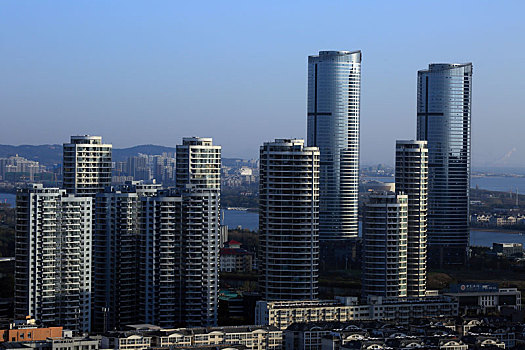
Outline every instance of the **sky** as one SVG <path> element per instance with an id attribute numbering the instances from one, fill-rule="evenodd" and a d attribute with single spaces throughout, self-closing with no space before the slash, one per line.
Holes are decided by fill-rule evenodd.
<path id="1" fill-rule="evenodd" d="M 521 1 L 281 1 L 108 1 L 104 0 L 54 1 L 5 0 L 0 2 L 0 144 L 51 144 L 67 142 L 70 135 L 87 134 L 103 136 L 104 141 L 120 148 L 141 144 L 176 145 L 186 136 L 213 137 L 216 144 L 222 145 L 224 157 L 257 158 L 261 143 L 278 138 L 304 138 L 306 133 L 307 57 L 321 50 L 362 50 L 361 164 L 393 163 L 395 139 L 415 139 L 417 71 L 435 62 L 473 62 L 472 140 L 472 161 L 474 166 L 525 166 L 525 78 L 525 2 Z"/>

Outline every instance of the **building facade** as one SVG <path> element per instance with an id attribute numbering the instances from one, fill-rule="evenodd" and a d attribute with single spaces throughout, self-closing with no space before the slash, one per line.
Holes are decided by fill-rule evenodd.
<path id="1" fill-rule="evenodd" d="M 105 187 L 111 185 L 112 173 L 112 144 L 103 144 L 101 136 L 86 136 L 71 136 L 70 143 L 63 143 L 63 187 L 68 193 L 83 196 L 94 196 L 98 193 L 103 192 Z"/>
<path id="2" fill-rule="evenodd" d="M 472 82 L 472 63 L 465 64 L 430 64 L 428 69 L 418 71 L 417 126 L 417 140 L 426 140 L 428 144 L 429 156 L 428 223 L 428 246 L 429 262 L 439 264 L 463 264 L 466 259 L 466 254 L 469 243 L 469 203 L 471 148 L 471 104 Z"/>
<path id="3" fill-rule="evenodd" d="M 267 142 L 260 148 L 260 194 L 259 198 L 260 264 L 261 271 L 259 285 L 264 299 L 269 300 L 312 299 L 317 298 L 318 290 L 319 246 L 319 152 L 317 147 L 304 147 L 304 140 L 290 139 L 279 139 L 272 142 Z"/>
<path id="4" fill-rule="evenodd" d="M 106 188 L 105 192 L 97 195 L 95 199 L 95 217 L 93 241 L 93 264 L 94 284 L 93 328 L 96 332 L 120 329 L 123 325 L 138 323 L 140 320 L 138 310 L 140 285 L 139 276 L 139 261 L 141 225 L 140 217 L 142 212 L 142 196 L 155 196 L 161 185 L 145 184 L 141 182 L 131 182 L 124 185 Z"/>
<path id="5" fill-rule="evenodd" d="M 200 326 L 215 325 L 217 321 L 218 269 L 218 256 L 215 248 L 218 244 L 218 194 L 214 191 L 191 188 L 163 190 L 156 184 L 131 183 L 109 189 L 96 197 L 96 221 L 94 253 L 95 281 L 94 313 L 96 329 L 105 331 L 119 329 L 128 324 L 147 323 L 156 324 L 163 327 Z"/>
<path id="6" fill-rule="evenodd" d="M 358 235 L 358 197 L 359 173 L 360 106 L 361 51 L 321 51 L 318 55 L 308 57 L 308 73 L 307 140 L 308 146 L 318 147 L 320 151 L 320 212 L 319 216 L 320 236 L 321 240 L 355 237 Z"/>
<path id="7" fill-rule="evenodd" d="M 214 146 L 211 138 L 190 137 L 188 138 L 183 138 L 183 144 L 176 147 L 176 181 L 177 187 L 183 187 L 191 184 L 197 188 L 206 189 L 213 189 L 220 190 L 221 156 L 221 146 Z"/>
<path id="8" fill-rule="evenodd" d="M 427 235 L 427 209 L 428 187 L 428 150 L 426 146 L 426 141 L 403 141 L 397 140 L 396 146 L 395 187 L 397 193 L 403 193 L 407 195 L 408 199 L 408 222 L 407 245 L 407 296 L 420 297 L 425 296 L 426 290 Z"/>
<path id="9" fill-rule="evenodd" d="M 69 329 L 86 332 L 90 330 L 91 315 L 92 203 L 91 197 L 79 197 L 67 194 L 65 190 L 54 188 L 46 188 L 41 185 L 29 185 L 17 192 L 15 255 L 16 259 L 15 270 L 15 317 L 24 318 L 29 315 L 38 320 L 45 326 L 62 326 Z"/>
<path id="10" fill-rule="evenodd" d="M 213 138 L 190 137 L 183 139 L 183 144 L 176 147 L 176 184 L 184 198 L 184 204 L 187 208 L 183 217 L 185 234 L 184 239 L 185 249 L 184 264 L 187 271 L 185 293 L 186 326 L 217 326 L 218 291 L 220 256 L 220 199 L 221 177 L 221 146 L 213 145 Z"/>
<path id="11" fill-rule="evenodd" d="M 368 320 L 385 321 L 395 321 L 401 324 L 408 324 L 415 319 L 429 317 L 452 317 L 458 315 L 458 303 L 455 298 L 442 296 L 420 298 L 393 298 L 371 297 L 363 304 L 358 303 L 357 298 L 347 297 L 338 297 L 334 300 L 311 300 L 279 301 L 271 302 L 258 300 L 255 311 L 255 324 L 274 326 L 283 330 L 295 323 L 332 322 L 364 321 Z"/>
<path id="12" fill-rule="evenodd" d="M 365 208 L 363 238 L 363 248 L 362 291 L 364 296 L 370 295 L 388 297 L 407 297 L 407 243 L 408 221 L 408 196 L 391 192 L 371 194 Z"/>
<path id="13" fill-rule="evenodd" d="M 235 349 L 239 348 L 243 349 L 260 350 L 264 349 L 273 350 L 282 350 L 282 331 L 272 326 L 231 326 L 229 327 L 187 328 L 165 329 L 161 328 L 154 330 L 126 331 L 107 334 L 102 337 L 101 345 L 104 349 L 127 350 L 166 349 Z"/>

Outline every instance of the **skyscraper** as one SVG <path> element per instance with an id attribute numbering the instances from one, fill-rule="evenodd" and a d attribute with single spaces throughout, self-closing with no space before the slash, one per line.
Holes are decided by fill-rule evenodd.
<path id="1" fill-rule="evenodd" d="M 65 190 L 54 188 L 46 188 L 41 185 L 31 185 L 18 190 L 16 210 L 15 271 L 15 316 L 21 318 L 30 315 L 47 326 L 61 326 L 74 330 L 85 332 L 90 331 L 91 315 L 91 274 L 92 198 L 67 195 Z"/>
<path id="2" fill-rule="evenodd" d="M 304 141 L 295 139 L 278 139 L 273 142 L 267 142 L 260 148 L 260 198 L 259 209 L 260 251 L 260 264 L 261 272 L 259 284 L 264 298 L 270 300 L 316 299 L 318 294 L 319 241 L 319 152 L 317 147 L 304 147 Z"/>
<path id="3" fill-rule="evenodd" d="M 428 187 L 428 150 L 426 146 L 426 141 L 405 141 L 397 140 L 396 146 L 395 187 L 397 193 L 403 193 L 407 195 L 408 199 L 408 223 L 407 246 L 407 295 L 410 297 L 420 297 L 425 296 L 426 289 L 427 229 L 427 209 Z"/>
<path id="4" fill-rule="evenodd" d="M 376 193 L 371 195 L 365 209 L 364 217 L 363 248 L 362 292 L 364 296 L 407 297 L 407 240 L 408 196 L 391 192 L 385 193 Z"/>
<path id="5" fill-rule="evenodd" d="M 460 264 L 465 262 L 467 248 L 469 244 L 469 199 L 471 144 L 471 111 L 472 63 L 465 64 L 430 64 L 428 69 L 418 71 L 417 138 L 428 142 L 429 158 L 428 228 L 429 261 L 437 263 Z"/>
<path id="6" fill-rule="evenodd" d="M 317 56 L 309 56 L 308 63 L 308 107 L 307 140 L 308 146 L 318 147 L 320 151 L 320 202 L 319 227 L 321 239 L 332 239 L 354 237 L 358 236 L 358 202 L 359 166 L 360 99 L 361 51 L 321 51 Z"/>
<path id="7" fill-rule="evenodd" d="M 112 145 L 108 144 L 102 144 L 102 138 L 99 136 L 71 136 L 71 143 L 64 143 L 63 148 L 63 187 L 68 193 L 83 196 L 94 196 L 98 193 L 103 192 L 105 187 L 111 185 L 112 171 Z"/>

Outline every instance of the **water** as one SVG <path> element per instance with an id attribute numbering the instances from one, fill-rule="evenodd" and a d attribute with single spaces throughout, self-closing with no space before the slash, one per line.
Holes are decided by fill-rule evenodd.
<path id="1" fill-rule="evenodd" d="M 258 213 L 254 212 L 235 210 L 228 210 L 226 209 L 222 211 L 223 213 L 223 219 L 221 224 L 226 225 L 230 228 L 234 229 L 240 226 L 244 229 L 248 229 L 252 231 L 257 231 L 259 223 L 259 217 Z"/>
<path id="2" fill-rule="evenodd" d="M 520 194 L 525 194 L 525 177 L 517 177 L 495 176 L 489 177 L 471 177 L 471 188 L 476 188 L 477 185 L 481 189 L 506 192 L 511 191 L 515 192 L 517 188 Z"/>
<path id="3" fill-rule="evenodd" d="M 503 243 L 523 243 L 525 246 L 525 232 L 521 235 L 514 233 L 503 232 L 485 231 L 481 229 L 471 229 L 470 244 L 476 246 L 492 247 L 492 242 Z M 230 210 L 223 210 L 224 216 L 223 224 L 227 225 L 231 228 L 235 228 L 239 226 L 255 231 L 258 229 L 258 214 L 253 212 Z"/>
<path id="4" fill-rule="evenodd" d="M 11 207 L 15 207 L 16 203 L 16 195 L 11 193 L 0 193 L 0 203 L 6 203 L 10 205 Z"/>
<path id="5" fill-rule="evenodd" d="M 520 194 L 525 194 L 525 177 L 496 176 L 490 176 L 486 177 L 471 177 L 471 188 L 476 188 L 476 185 L 480 189 L 505 192 L 511 191 L 515 192 L 517 188 Z M 364 180 L 373 180 L 383 182 L 395 182 L 395 177 L 365 177 Z"/>
<path id="6" fill-rule="evenodd" d="M 503 232 L 485 231 L 481 229 L 472 229 L 470 236 L 470 244 L 473 246 L 477 246 L 492 247 L 492 243 L 521 243 L 525 245 L 525 233 L 520 234 Z"/>

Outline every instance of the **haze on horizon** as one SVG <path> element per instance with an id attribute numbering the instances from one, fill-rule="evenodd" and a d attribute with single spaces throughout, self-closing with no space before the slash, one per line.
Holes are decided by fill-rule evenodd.
<path id="1" fill-rule="evenodd" d="M 254 2 L 238 1 L 216 2 L 69 1 L 35 2 L 11 0 L 0 4 L 0 73 L 2 77 L 0 88 L 1 119 L 0 144 L 60 144 L 68 141 L 70 135 L 84 134 L 101 135 L 106 142 L 120 148 L 141 144 L 176 145 L 186 136 L 213 137 L 216 144 L 222 145 L 224 157 L 256 158 L 262 142 L 284 137 L 305 138 L 306 127 L 307 56 L 322 50 L 363 50 L 361 113 L 361 164 L 393 163 L 395 139 L 415 139 L 416 119 L 416 72 L 435 62 L 473 62 L 472 141 L 473 166 L 520 166 L 525 163 L 524 113 L 525 79 L 525 48 L 522 44 L 525 22 L 521 21 L 525 5 L 522 1 L 441 1 L 437 2 L 381 1 L 282 2 L 278 1 Z"/>

